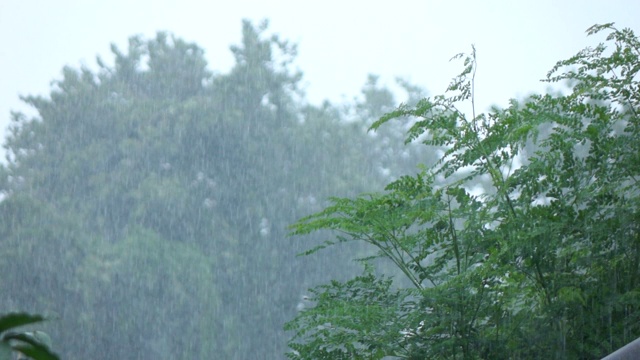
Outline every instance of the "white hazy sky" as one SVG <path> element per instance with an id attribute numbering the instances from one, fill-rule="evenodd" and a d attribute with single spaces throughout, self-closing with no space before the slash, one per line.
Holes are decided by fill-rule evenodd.
<path id="1" fill-rule="evenodd" d="M 430 94 L 442 93 L 449 81 L 461 68 L 459 63 L 448 63 L 456 53 L 469 51 L 471 43 L 476 45 L 479 65 L 476 80 L 477 102 L 483 110 L 492 104 L 505 105 L 509 98 L 523 96 L 533 91 L 543 91 L 547 85 L 538 82 L 558 60 L 567 58 L 586 46 L 602 41 L 602 37 L 587 38 L 584 30 L 596 23 L 615 22 L 619 28 L 628 27 L 640 33 L 640 1 L 630 0 L 556 0 L 422 1 L 418 0 L 370 1 L 326 0 L 321 1 L 279 0 L 226 1 L 110 0 L 0 0 L 0 137 L 10 121 L 10 110 L 29 111 L 18 99 L 18 95 L 47 95 L 52 80 L 60 79 L 62 66 L 78 67 L 84 65 L 95 68 L 96 54 L 110 62 L 110 44 L 114 43 L 124 50 L 129 36 L 140 34 L 151 38 L 158 30 L 166 30 L 205 49 L 210 70 L 226 73 L 234 62 L 228 46 L 240 42 L 242 18 L 257 21 L 270 19 L 270 32 L 299 44 L 299 55 L 295 65 L 304 73 L 303 85 L 311 102 L 319 103 L 324 99 L 335 101 L 356 96 L 369 73 L 380 74 L 383 83 L 390 85 L 398 75 L 426 88 Z"/>

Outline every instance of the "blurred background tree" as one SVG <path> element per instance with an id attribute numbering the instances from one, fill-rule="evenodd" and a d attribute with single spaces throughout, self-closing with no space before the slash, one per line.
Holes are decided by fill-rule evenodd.
<path id="1" fill-rule="evenodd" d="M 154 39 L 131 38 L 125 51 L 112 46 L 113 67 L 98 58 L 99 70 L 65 68 L 48 97 L 24 97 L 39 114 L 33 119 L 16 112 L 6 143 L 8 162 L 0 167 L 0 245 L 0 303 L 5 310 L 22 310 L 55 315 L 59 320 L 47 328 L 63 358 L 76 358 L 145 359 L 218 358 L 280 358 L 287 348 L 282 324 L 294 316 L 305 289 L 332 278 L 345 278 L 354 268 L 347 261 L 359 248 L 331 252 L 304 263 L 296 256 L 305 247 L 286 238 L 286 227 L 296 219 L 324 207 L 328 196 L 348 196 L 374 189 L 397 170 L 383 152 L 401 152 L 402 144 L 380 143 L 365 131 L 369 124 L 387 108 L 397 105 L 390 93 L 371 78 L 363 90 L 364 97 L 351 104 L 308 105 L 298 85 L 302 75 L 292 69 L 296 47 L 276 36 L 266 36 L 267 24 L 242 23 L 242 42 L 230 48 L 237 62 L 227 75 L 210 71 L 201 48 L 167 33 L 158 33 Z"/>

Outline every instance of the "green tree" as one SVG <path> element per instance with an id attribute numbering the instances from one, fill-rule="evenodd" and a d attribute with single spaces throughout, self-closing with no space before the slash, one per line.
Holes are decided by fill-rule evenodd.
<path id="1" fill-rule="evenodd" d="M 32 120 L 17 112 L 6 144 L 8 162 L 0 167 L 0 191 L 4 197 L 0 204 L 0 272 L 8 275 L 0 278 L 0 304 L 9 310 L 52 313 L 60 317 L 56 329 L 64 358 L 94 358 L 96 353 L 113 358 L 157 359 L 210 358 L 212 353 L 225 358 L 278 358 L 286 349 L 286 337 L 281 325 L 294 315 L 302 293 L 310 286 L 341 276 L 344 268 L 337 259 L 349 259 L 349 253 L 337 250 L 315 260 L 328 270 L 309 274 L 302 259 L 296 257 L 303 247 L 289 245 L 286 227 L 298 217 L 320 209 L 329 193 L 345 196 L 372 189 L 378 179 L 370 175 L 372 161 L 363 150 L 364 131 L 341 120 L 344 115 L 330 103 L 318 107 L 306 104 L 298 85 L 300 73 L 290 70 L 296 47 L 275 36 L 265 36 L 267 24 L 242 23 L 242 42 L 231 48 L 237 62 L 227 75 L 210 72 L 202 48 L 163 32 L 150 39 L 131 37 L 127 49 L 112 48 L 114 66 L 98 59 L 99 70 L 65 68 L 48 97 L 27 97 L 23 99 L 39 113 Z"/>
<path id="2" fill-rule="evenodd" d="M 329 207 L 294 224 L 295 236 L 330 229 L 338 234 L 325 244 L 363 242 L 377 249 L 378 255 L 364 259 L 365 274 L 345 282 L 337 281 L 312 289 L 313 308 L 302 312 L 285 326 L 292 333 L 289 358 L 316 359 L 362 358 L 455 359 L 599 358 L 640 336 L 639 305 L 640 239 L 638 235 L 640 158 L 638 154 L 640 42 L 631 29 L 618 30 L 610 23 L 589 28 L 588 35 L 608 31 L 607 43 L 586 49 L 553 67 L 546 82 L 568 81 L 569 94 L 532 95 L 524 104 L 512 100 L 511 106 L 476 115 L 474 105 L 475 51 L 464 59 L 464 71 L 451 82 L 446 95 L 423 99 L 413 106 L 403 105 L 381 117 L 371 128 L 376 130 L 392 119 L 411 117 L 417 119 L 408 132 L 407 141 L 418 139 L 429 147 L 444 147 L 446 151 L 438 162 L 414 176 L 404 176 L 386 186 L 384 193 L 334 199 Z M 376 266 L 385 261 L 392 263 L 405 278 L 391 280 L 376 274 Z M 471 191 L 478 182 L 492 185 L 481 194 Z M 459 110 L 464 103 L 471 103 L 471 115 Z"/>

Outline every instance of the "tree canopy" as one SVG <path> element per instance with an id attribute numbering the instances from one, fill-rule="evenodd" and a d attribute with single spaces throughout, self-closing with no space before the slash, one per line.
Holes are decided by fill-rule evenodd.
<path id="1" fill-rule="evenodd" d="M 308 264 L 295 256 L 304 249 L 286 238 L 286 226 L 301 216 L 321 209 L 329 195 L 354 195 L 383 183 L 373 151 L 376 142 L 362 130 L 371 119 L 348 120 L 344 107 L 328 103 L 318 106 L 308 104 L 298 85 L 302 73 L 292 70 L 296 47 L 274 35 L 266 36 L 267 22 L 255 25 L 247 21 L 242 24 L 242 41 L 231 47 L 236 63 L 226 75 L 210 70 L 202 49 L 169 33 L 159 33 L 153 38 L 132 37 L 124 50 L 112 45 L 113 61 L 98 60 L 98 70 L 66 68 L 48 96 L 23 97 L 39 114 L 32 119 L 16 112 L 6 141 L 7 163 L 0 166 L 0 274 L 0 303 L 5 310 L 44 313 L 57 319 L 44 325 L 63 358 L 95 358 L 97 353 L 110 359 L 153 359 L 224 358 L 279 358 L 286 350 L 286 337 L 281 324 L 293 317 L 304 289 L 352 271 L 345 261 L 358 250 L 332 252 Z M 307 272 L 308 267 L 323 267 L 322 271 Z"/>
<path id="2" fill-rule="evenodd" d="M 443 150 L 438 161 L 414 175 L 405 175 L 387 184 L 384 192 L 334 198 L 328 207 L 293 224 L 292 234 L 303 235 L 327 229 L 332 232 L 325 244 L 307 251 L 314 254 L 321 249 L 355 242 L 364 243 L 378 251 L 374 256 L 361 258 L 365 273 L 345 281 L 335 281 L 310 289 L 309 306 L 285 326 L 291 332 L 289 359 L 529 359 L 533 358 L 566 359 L 600 358 L 640 336 L 640 188 L 638 182 L 640 178 L 640 94 L 640 41 L 630 29 L 619 30 L 611 24 L 591 26 L 587 34 L 607 33 L 606 42 L 587 48 L 554 66 L 543 81 L 567 84 L 567 93 L 534 95 L 522 101 L 512 100 L 509 106 L 476 114 L 474 106 L 475 51 L 454 57 L 463 61 L 463 72 L 452 80 L 446 94 L 426 98 L 388 112 L 371 125 L 371 130 L 382 129 L 395 119 L 409 117 L 416 120 L 407 132 L 406 142 L 419 141 L 430 148 Z M 388 275 L 380 269 L 390 263 L 396 271 Z"/>

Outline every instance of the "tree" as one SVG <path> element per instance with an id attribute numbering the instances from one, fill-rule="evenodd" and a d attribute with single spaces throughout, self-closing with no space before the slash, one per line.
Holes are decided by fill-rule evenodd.
<path id="1" fill-rule="evenodd" d="M 567 81 L 569 94 L 534 95 L 521 104 L 513 99 L 509 107 L 476 115 L 474 105 L 475 50 L 464 58 L 464 70 L 451 82 L 446 95 L 423 99 L 413 106 L 403 105 L 381 117 L 370 129 L 376 130 L 393 119 L 408 117 L 417 119 L 407 134 L 407 142 L 418 139 L 429 147 L 445 147 L 441 160 L 413 176 L 404 176 L 387 185 L 384 192 L 349 198 L 334 198 L 330 206 L 292 225 L 294 236 L 330 229 L 338 235 L 308 254 L 338 243 L 364 242 L 377 250 L 377 255 L 362 259 L 366 273 L 346 282 L 336 281 L 314 288 L 310 299 L 316 306 L 300 313 L 285 326 L 292 334 L 289 359 L 383 358 L 388 357 L 414 359 L 599 358 L 640 336 L 637 318 L 640 314 L 639 279 L 640 239 L 638 235 L 640 158 L 638 154 L 640 42 L 630 29 L 619 30 L 611 24 L 591 26 L 588 35 L 608 31 L 607 43 L 583 50 L 568 60 L 558 62 L 547 75 L 547 82 Z M 387 279 L 376 271 L 382 262 L 391 262 L 403 278 Z M 479 182 L 492 184 L 480 194 L 473 188 Z M 471 115 L 459 110 L 464 103 L 470 103 Z"/>
<path id="2" fill-rule="evenodd" d="M 298 254 L 303 248 L 289 245 L 285 227 L 301 215 L 319 210 L 330 193 L 348 197 L 382 183 L 371 172 L 373 162 L 366 150 L 366 134 L 358 127 L 345 122 L 343 112 L 329 103 L 317 107 L 306 103 L 298 85 L 301 74 L 290 69 L 296 47 L 275 36 L 265 36 L 267 24 L 242 23 L 242 42 L 230 48 L 237 62 L 228 74 L 210 72 L 202 48 L 164 32 L 150 39 L 132 36 L 126 49 L 112 47 L 113 65 L 98 59 L 99 70 L 65 68 L 48 97 L 24 97 L 39 114 L 33 119 L 17 113 L 6 144 L 8 162 L 0 167 L 0 191 L 4 197 L 0 204 L 0 273 L 10 275 L 0 278 L 0 303 L 5 309 L 56 314 L 61 355 L 70 358 L 94 358 L 96 353 L 113 358 L 159 359 L 210 358 L 212 353 L 221 358 L 278 358 L 286 350 L 286 337 L 281 325 L 295 314 L 301 294 L 309 287 L 342 275 L 349 266 L 337 265 L 351 256 L 348 251 L 336 251 L 315 259 L 316 263 L 326 265 L 327 271 L 310 274 Z"/>

